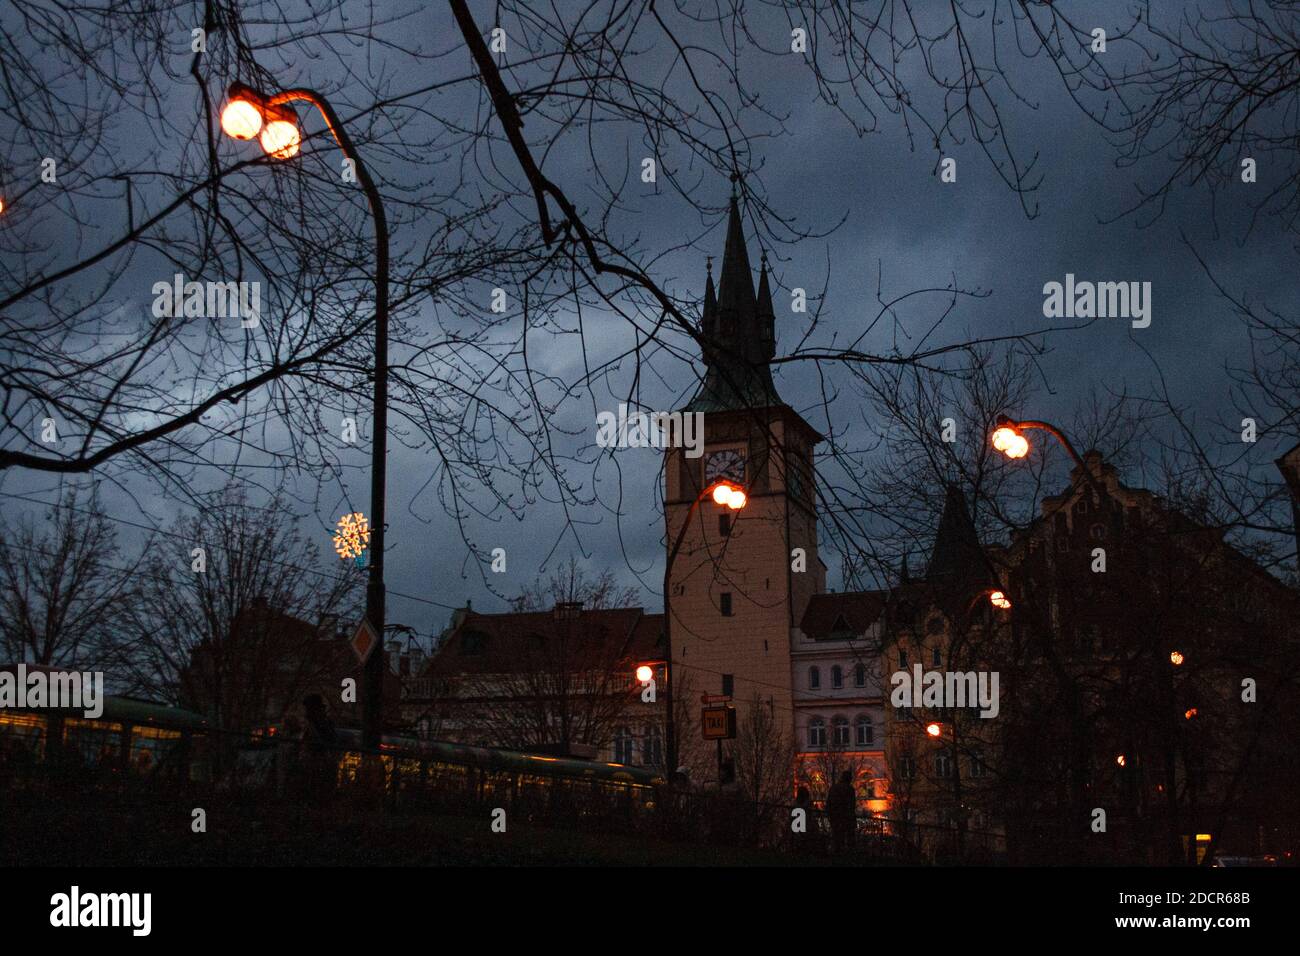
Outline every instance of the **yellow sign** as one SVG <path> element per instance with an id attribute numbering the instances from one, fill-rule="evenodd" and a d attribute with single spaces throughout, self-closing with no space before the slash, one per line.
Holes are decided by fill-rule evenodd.
<path id="1" fill-rule="evenodd" d="M 701 726 L 704 739 L 733 739 L 736 735 L 735 710 L 728 706 L 717 706 L 711 707 L 705 706 L 701 712 Z"/>

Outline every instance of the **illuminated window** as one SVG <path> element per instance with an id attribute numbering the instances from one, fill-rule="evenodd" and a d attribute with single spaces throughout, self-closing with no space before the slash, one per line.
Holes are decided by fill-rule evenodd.
<path id="1" fill-rule="evenodd" d="M 849 723 L 847 717 L 841 716 L 836 716 L 833 720 L 833 742 L 836 747 L 848 747 L 850 742 Z"/>
<path id="2" fill-rule="evenodd" d="M 620 726 L 616 731 L 614 737 L 614 763 L 631 764 L 633 760 L 633 753 L 634 747 L 632 734 L 626 726 Z"/>
<path id="3" fill-rule="evenodd" d="M 663 763 L 663 750 L 662 733 L 658 725 L 648 725 L 643 739 L 642 756 L 644 765 L 650 767 L 661 767 Z"/>
<path id="4" fill-rule="evenodd" d="M 856 720 L 856 740 L 857 746 L 862 747 L 869 746 L 874 743 L 874 729 L 872 720 L 869 715 L 859 715 Z"/>
<path id="5" fill-rule="evenodd" d="M 821 748 L 825 746 L 826 740 L 826 731 L 824 718 L 819 717 L 815 717 L 810 720 L 808 728 L 808 740 L 810 748 Z"/>

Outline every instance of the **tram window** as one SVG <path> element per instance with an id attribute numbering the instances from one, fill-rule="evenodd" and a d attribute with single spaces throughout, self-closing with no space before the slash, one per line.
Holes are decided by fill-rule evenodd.
<path id="1" fill-rule="evenodd" d="M 113 766 L 117 764 L 121 751 L 121 723 L 67 718 L 64 722 L 64 745 L 67 752 L 78 756 L 82 765 L 86 767 Z"/>
<path id="2" fill-rule="evenodd" d="M 43 716 L 34 714 L 12 713 L 0 713 L 0 745 L 11 753 L 22 751 L 39 760 L 44 757 L 47 726 L 47 719 Z"/>
<path id="3" fill-rule="evenodd" d="M 137 725 L 132 728 L 130 751 L 130 765 L 133 770 L 142 774 L 150 773 L 173 754 L 179 746 L 182 735 L 180 731 L 154 727 Z"/>

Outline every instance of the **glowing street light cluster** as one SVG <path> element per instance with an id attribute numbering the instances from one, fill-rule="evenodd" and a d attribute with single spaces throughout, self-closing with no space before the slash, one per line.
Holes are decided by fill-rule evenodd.
<path id="1" fill-rule="evenodd" d="M 639 682 L 643 684 L 647 684 L 653 679 L 653 671 L 652 667 L 646 664 L 641 664 L 636 670 L 636 677 Z"/>
<path id="2" fill-rule="evenodd" d="M 718 482 L 712 490 L 712 498 L 716 504 L 726 506 L 732 510 L 739 510 L 746 506 L 747 496 L 744 490 L 727 482 Z"/>
<path id="3" fill-rule="evenodd" d="M 339 519 L 333 541 L 334 547 L 339 556 L 344 559 L 359 559 L 369 545 L 370 531 L 368 522 L 364 514 L 358 512 L 345 515 Z"/>
<path id="4" fill-rule="evenodd" d="M 1006 424 L 993 432 L 991 438 L 993 448 L 1011 459 L 1020 459 L 1027 455 L 1029 448 L 1029 444 L 1026 438 L 1015 428 Z"/>
<path id="5" fill-rule="evenodd" d="M 999 590 L 994 590 L 989 595 L 990 603 L 995 607 L 1002 610 L 1011 609 L 1012 603 L 1005 593 Z"/>
<path id="6" fill-rule="evenodd" d="M 267 154 L 276 159 L 290 159 L 300 151 L 301 135 L 293 113 L 267 100 L 255 91 L 241 85 L 234 85 L 221 117 L 222 130 L 234 139 L 249 140 L 260 135 L 260 144 Z"/>

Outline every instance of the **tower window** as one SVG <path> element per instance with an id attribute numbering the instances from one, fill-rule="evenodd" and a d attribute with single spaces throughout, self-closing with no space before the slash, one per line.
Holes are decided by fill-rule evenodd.
<path id="1" fill-rule="evenodd" d="M 722 695 L 730 697 L 734 695 L 734 675 L 730 674 L 722 674 Z"/>
<path id="2" fill-rule="evenodd" d="M 732 596 L 730 592 L 724 592 L 720 594 L 720 608 L 722 616 L 732 616 Z"/>
<path id="3" fill-rule="evenodd" d="M 719 536 L 726 537 L 730 535 L 731 527 L 731 516 L 726 513 L 718 515 L 719 523 Z"/>

